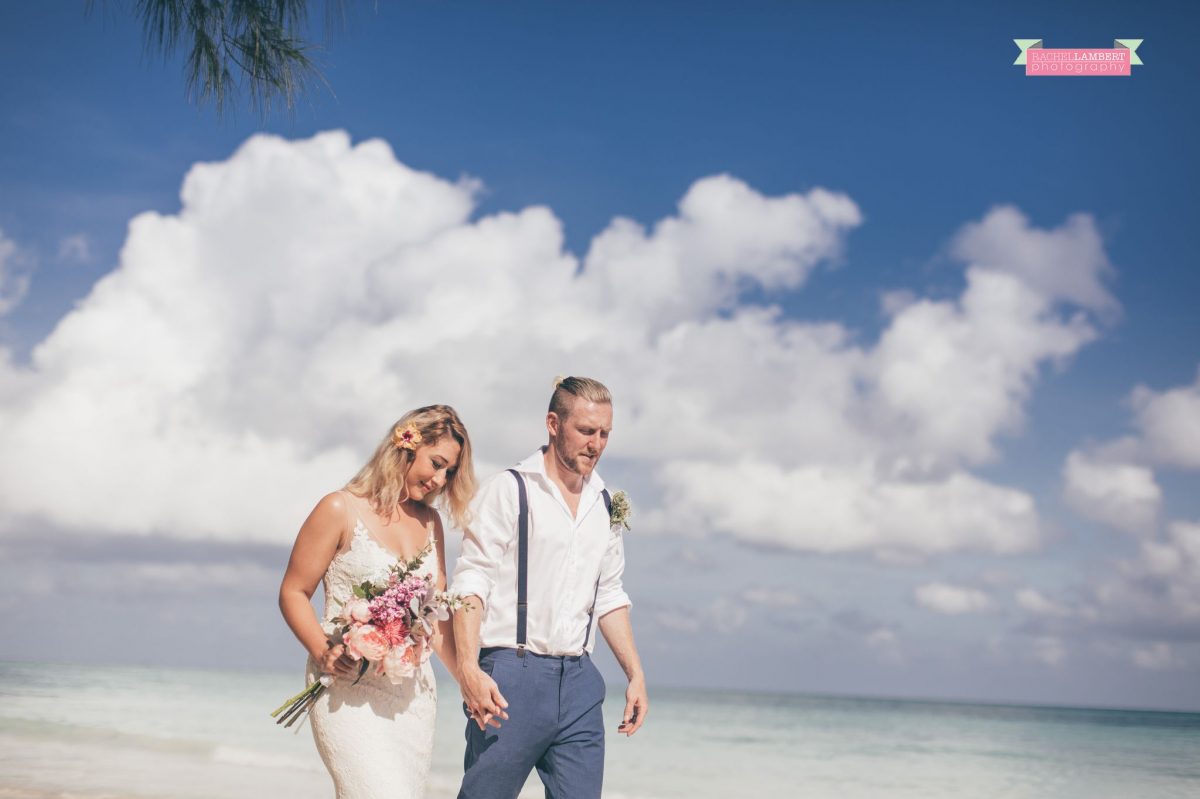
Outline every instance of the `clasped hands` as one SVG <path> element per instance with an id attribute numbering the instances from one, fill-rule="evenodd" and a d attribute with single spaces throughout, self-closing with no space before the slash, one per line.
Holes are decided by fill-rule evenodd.
<path id="1" fill-rule="evenodd" d="M 469 662 L 462 667 L 459 677 L 459 683 L 464 702 L 471 717 L 479 726 L 481 730 L 485 730 L 487 726 L 500 727 L 501 720 L 508 720 L 506 709 L 508 704 L 499 689 L 497 683 L 476 664 Z"/>

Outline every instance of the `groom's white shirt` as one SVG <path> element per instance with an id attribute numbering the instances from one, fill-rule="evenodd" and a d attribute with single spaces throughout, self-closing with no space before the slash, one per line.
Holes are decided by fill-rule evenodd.
<path id="1" fill-rule="evenodd" d="M 594 593 L 596 598 L 593 625 L 604 614 L 632 603 L 621 585 L 624 566 L 623 534 L 612 530 L 601 493 L 605 483 L 594 470 L 585 481 L 577 512 L 574 518 L 558 488 L 545 473 L 543 450 L 539 450 L 515 467 L 526 480 L 529 509 L 527 650 L 542 655 L 581 655 Z M 472 505 L 472 516 L 453 575 L 452 591 L 465 595 L 478 595 L 485 603 L 480 635 L 481 647 L 516 647 L 518 487 L 512 474 L 502 472 L 484 481 Z M 587 636 L 587 652 L 592 650 L 596 637 L 594 629 Z"/>

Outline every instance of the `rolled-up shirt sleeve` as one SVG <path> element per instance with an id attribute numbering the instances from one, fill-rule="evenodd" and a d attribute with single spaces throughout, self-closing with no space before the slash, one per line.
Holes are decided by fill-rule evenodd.
<path id="1" fill-rule="evenodd" d="M 454 570 L 451 590 L 464 596 L 477 595 L 487 606 L 492 591 L 496 584 L 500 563 L 515 542 L 517 519 L 516 483 L 512 475 L 506 472 L 496 475 L 482 485 L 472 505 L 472 523 L 464 533 L 462 548 Z"/>
<path id="2" fill-rule="evenodd" d="M 625 565 L 624 548 L 624 535 L 620 533 L 613 533 L 603 558 L 595 608 L 595 617 L 599 618 L 616 609 L 633 605 L 623 588 L 622 579 Z"/>

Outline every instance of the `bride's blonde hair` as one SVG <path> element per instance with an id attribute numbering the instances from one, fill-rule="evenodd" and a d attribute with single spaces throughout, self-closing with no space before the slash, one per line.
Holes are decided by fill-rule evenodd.
<path id="1" fill-rule="evenodd" d="M 476 489 L 470 441 L 465 427 L 452 407 L 445 405 L 430 405 L 410 411 L 398 420 L 388 431 L 371 458 L 347 484 L 346 489 L 358 496 L 364 497 L 381 517 L 389 518 L 399 503 L 407 498 L 405 479 L 418 449 L 422 446 L 434 445 L 446 436 L 450 436 L 461 446 L 457 466 L 450 472 L 443 490 L 422 499 L 423 504 L 430 505 L 441 497 L 455 526 L 464 530 L 469 522 L 469 504 Z M 419 443 L 411 448 L 402 442 L 401 434 L 407 430 L 419 433 Z"/>

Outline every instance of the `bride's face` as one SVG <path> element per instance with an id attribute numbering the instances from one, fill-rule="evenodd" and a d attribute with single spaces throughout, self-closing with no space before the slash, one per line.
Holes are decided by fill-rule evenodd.
<path id="1" fill-rule="evenodd" d="M 414 453 L 413 462 L 408 471 L 405 479 L 408 497 L 415 501 L 422 501 L 435 495 L 442 490 L 448 481 L 452 478 L 457 467 L 461 446 L 452 436 L 446 434 L 443 438 L 433 444 L 418 446 Z"/>

